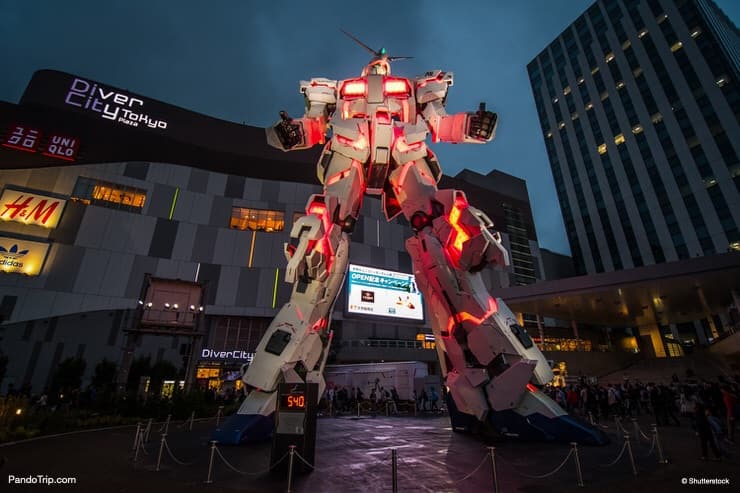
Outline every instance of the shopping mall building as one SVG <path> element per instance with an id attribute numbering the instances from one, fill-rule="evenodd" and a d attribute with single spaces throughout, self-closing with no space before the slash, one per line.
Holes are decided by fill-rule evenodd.
<path id="1" fill-rule="evenodd" d="M 150 356 L 152 362 L 171 360 L 194 385 L 220 387 L 238 379 L 238 369 L 248 361 L 272 317 L 288 298 L 292 287 L 284 281 L 284 246 L 295 218 L 303 213 L 308 196 L 322 192 L 315 175 L 319 149 L 285 154 L 266 146 L 263 129 L 228 122 L 198 114 L 81 77 L 54 71 L 36 72 L 18 104 L 0 102 L 0 345 L 9 362 L 6 375 L 0 385 L 0 394 L 12 383 L 16 389 L 30 384 L 34 393 L 46 388 L 59 362 L 77 356 L 86 360 L 86 383 L 98 362 L 107 359 L 126 369 L 134 358 Z M 439 187 L 464 189 L 470 201 L 491 216 L 514 260 L 508 271 L 484 270 L 484 281 L 492 288 L 528 284 L 542 278 L 543 269 L 524 181 L 496 171 L 485 176 L 466 170 L 454 178 L 443 176 Z M 401 319 L 391 306 L 369 312 L 360 310 L 342 294 L 333 317 L 334 347 L 330 362 L 427 361 L 433 374 L 437 357 L 423 305 Z M 413 268 L 403 243 L 411 232 L 406 221 L 386 222 L 379 200 L 368 196 L 351 240 L 350 263 L 359 268 L 375 268 L 410 276 Z"/>

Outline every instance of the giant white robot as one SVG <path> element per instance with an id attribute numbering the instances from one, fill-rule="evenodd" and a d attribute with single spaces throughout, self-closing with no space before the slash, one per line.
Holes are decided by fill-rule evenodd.
<path id="1" fill-rule="evenodd" d="M 482 144 L 493 140 L 498 116 L 482 107 L 476 112 L 446 114 L 445 105 L 454 74 L 436 69 L 413 79 L 391 75 L 390 62 L 401 57 L 389 57 L 383 49 L 375 51 L 345 32 L 374 55 L 358 77 L 338 81 L 317 77 L 299 84 L 307 107 L 303 118 L 291 119 L 282 111 L 280 121 L 266 132 L 269 144 L 286 152 L 323 144 L 324 148 L 316 170 L 324 192 L 309 197 L 305 215 L 295 222 L 284 250 L 288 262 L 285 280 L 293 284 L 292 295 L 269 326 L 243 379 L 251 391 L 232 421 L 231 437 L 221 435 L 221 441 L 246 441 L 264 438 L 271 432 L 278 383 L 318 382 L 320 396 L 324 389 L 323 371 L 331 343 L 330 318 L 347 269 L 351 236 L 365 195 L 379 195 L 388 221 L 403 213 L 415 233 L 406 243 L 418 285 L 427 305 L 455 428 L 494 427 L 498 432 L 525 438 L 600 443 L 600 433 L 576 421 L 537 388 L 553 380 L 553 374 L 544 357 L 503 301 L 490 295 L 478 273 L 489 264 L 505 268 L 510 260 L 487 214 L 469 204 L 462 190 L 437 190 L 441 170 L 435 155 L 424 143 L 430 134 L 433 142 Z"/>

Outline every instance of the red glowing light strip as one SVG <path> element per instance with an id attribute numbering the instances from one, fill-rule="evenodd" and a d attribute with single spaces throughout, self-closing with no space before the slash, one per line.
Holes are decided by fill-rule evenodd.
<path id="1" fill-rule="evenodd" d="M 342 88 L 341 93 L 343 97 L 355 97 L 364 96 L 366 92 L 366 84 L 364 80 L 355 80 L 353 81 L 349 81 L 344 84 Z"/>
<path id="2" fill-rule="evenodd" d="M 396 143 L 396 147 L 401 153 L 419 150 L 423 146 L 423 142 L 417 142 L 412 144 L 408 144 L 405 138 L 402 136 L 397 139 Z"/>
<path id="3" fill-rule="evenodd" d="M 538 390 L 537 387 L 530 383 L 527 383 L 526 385 L 527 391 L 528 389 L 531 393 L 535 393 Z"/>
<path id="4" fill-rule="evenodd" d="M 61 156 L 45 152 L 43 152 L 42 155 L 54 158 L 72 162 L 76 159 L 72 157 Z"/>
<path id="5" fill-rule="evenodd" d="M 364 150 L 367 146 L 367 140 L 364 135 L 360 134 L 357 140 L 353 140 L 340 135 L 336 135 L 337 141 L 341 144 L 353 147 L 357 150 Z"/>
<path id="6" fill-rule="evenodd" d="M 449 217 L 449 222 L 455 231 L 453 240 L 452 241 L 452 245 L 458 256 L 461 252 L 463 243 L 471 238 L 459 223 L 460 216 L 463 208 L 467 207 L 468 204 L 461 198 L 456 198 L 453 207 L 450 212 Z"/>
<path id="7" fill-rule="evenodd" d="M 33 153 L 36 153 L 35 149 L 33 149 L 21 146 L 17 146 L 13 144 L 3 143 L 2 146 L 10 148 L 17 150 Z"/>
<path id="8" fill-rule="evenodd" d="M 481 325 L 488 317 L 497 312 L 497 304 L 493 297 L 488 297 L 488 308 L 486 312 L 483 316 L 479 318 L 467 312 L 459 312 L 453 315 L 448 318 L 447 331 L 451 334 L 456 322 L 461 325 L 464 321 L 469 321 L 476 325 Z"/>
<path id="9" fill-rule="evenodd" d="M 384 82 L 384 92 L 388 95 L 406 95 L 410 92 L 408 84 L 405 79 L 386 79 Z"/>

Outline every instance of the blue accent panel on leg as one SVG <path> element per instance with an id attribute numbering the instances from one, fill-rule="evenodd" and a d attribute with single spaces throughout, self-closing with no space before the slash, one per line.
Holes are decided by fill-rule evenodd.
<path id="1" fill-rule="evenodd" d="M 468 433 L 475 429 L 475 424 L 477 420 L 475 416 L 459 411 L 450 393 L 447 393 L 445 399 L 452 427 L 454 431 Z"/>
<path id="2" fill-rule="evenodd" d="M 511 410 L 490 413 L 489 420 L 494 427 L 507 436 L 514 436 L 524 440 L 541 441 L 575 442 L 585 445 L 603 445 L 609 443 L 608 437 L 600 430 L 569 415 L 565 415 L 552 418 L 548 418 L 539 413 L 523 416 Z"/>
<path id="3" fill-rule="evenodd" d="M 246 415 L 237 413 L 231 416 L 219 427 L 212 432 L 212 439 L 217 441 L 221 444 L 227 444 L 238 445 L 242 443 L 264 441 L 270 438 L 272 434 L 274 426 L 273 416 L 255 415 Z"/>

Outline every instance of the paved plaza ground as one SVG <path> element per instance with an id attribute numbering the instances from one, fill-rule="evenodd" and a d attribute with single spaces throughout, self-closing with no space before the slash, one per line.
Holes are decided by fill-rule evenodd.
<path id="1" fill-rule="evenodd" d="M 489 446 L 494 446 L 500 492 L 631 492 L 692 491 L 704 488 L 680 484 L 683 478 L 729 478 L 730 487 L 715 486 L 711 489 L 737 490 L 740 480 L 740 452 L 735 447 L 731 459 L 720 462 L 700 461 L 698 440 L 684 418 L 681 427 L 660 427 L 660 437 L 669 464 L 658 464 L 656 447 L 642 437 L 632 447 L 638 474 L 633 476 L 627 452 L 612 466 L 605 466 L 617 458 L 624 445 L 613 422 L 608 430 L 613 443 L 600 447 L 578 447 L 585 487 L 577 487 L 576 469 L 572 455 L 557 473 L 542 479 L 531 478 L 553 471 L 569 453 L 569 444 L 522 443 L 514 441 L 485 443 L 470 436 L 452 432 L 447 417 L 421 417 L 319 418 L 315 472 L 295 478 L 293 491 L 311 493 L 392 492 L 391 449 L 396 448 L 398 456 L 398 492 L 493 492 L 491 464 L 487 456 Z M 137 462 L 133 461 L 134 428 L 127 427 L 48 438 L 1 446 L 0 491 L 16 492 L 42 491 L 142 492 L 287 492 L 287 477 L 263 474 L 269 467 L 270 444 L 219 447 L 220 454 L 241 474 L 230 469 L 217 455 L 213 471 L 213 484 L 204 484 L 208 474 L 210 433 L 215 422 L 197 422 L 191 432 L 179 423 L 172 423 L 166 440 L 172 455 L 186 466 L 176 463 L 165 449 L 160 472 L 155 470 L 160 440 L 156 427 Z M 8 475 L 20 477 L 38 474 L 53 477 L 76 477 L 77 485 L 36 485 L 8 484 Z M 638 422 L 649 438 L 650 417 L 643 417 Z M 624 426 L 634 434 L 631 422 Z"/>

